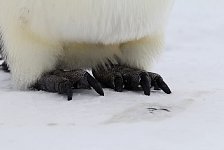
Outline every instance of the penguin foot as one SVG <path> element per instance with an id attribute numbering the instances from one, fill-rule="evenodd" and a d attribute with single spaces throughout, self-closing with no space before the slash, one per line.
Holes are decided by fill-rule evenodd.
<path id="1" fill-rule="evenodd" d="M 122 92 L 124 89 L 134 91 L 143 90 L 145 95 L 150 95 L 151 91 L 152 86 L 156 90 L 163 90 L 166 94 L 171 94 L 171 91 L 167 84 L 164 81 L 162 77 L 158 74 L 150 72 L 147 72 L 143 70 L 120 65 L 112 65 L 108 68 L 100 67 L 96 69 L 93 69 L 93 74 L 96 79 L 102 84 L 106 87 L 111 88 L 118 92 Z"/>
<path id="2" fill-rule="evenodd" d="M 103 90 L 99 82 L 94 79 L 89 73 L 85 71 L 80 69 L 81 70 L 71 70 L 67 71 L 63 70 L 56 70 L 49 73 L 44 74 L 37 82 L 32 88 L 49 92 L 59 93 L 60 94 L 67 95 L 68 99 L 68 100 L 72 100 L 73 93 L 73 89 L 91 89 L 91 87 L 99 94 L 103 96 L 104 94 Z"/>

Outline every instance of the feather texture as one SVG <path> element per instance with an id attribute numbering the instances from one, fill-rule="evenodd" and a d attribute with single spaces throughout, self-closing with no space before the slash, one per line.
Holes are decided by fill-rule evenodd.
<path id="1" fill-rule="evenodd" d="M 53 70 L 57 67 L 80 68 L 85 68 L 94 67 L 100 64 L 106 63 L 107 60 L 115 61 L 119 60 L 120 62 L 134 67 L 145 68 L 149 65 L 151 61 L 161 49 L 163 45 L 164 28 L 166 24 L 169 13 L 174 0 L 99 0 L 95 1 L 91 0 L 0 0 L 0 26 L 3 37 L 4 47 L 4 53 L 7 57 L 12 73 L 13 79 L 17 87 L 24 89 L 34 83 L 45 72 Z"/>

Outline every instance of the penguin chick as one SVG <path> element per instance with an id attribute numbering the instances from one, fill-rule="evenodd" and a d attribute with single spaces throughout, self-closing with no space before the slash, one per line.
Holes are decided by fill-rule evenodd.
<path id="1" fill-rule="evenodd" d="M 164 31 L 171 8 L 173 4 L 173 0 L 99 0 L 95 1 L 89 0 L 31 0 L 27 1 L 15 0 L 0 0 L 0 28 L 4 47 L 3 52 L 11 71 L 13 82 L 16 88 L 21 89 L 26 89 L 33 86 L 38 87 L 43 90 L 62 93 L 71 92 L 71 88 L 95 86 L 99 93 L 103 95 L 98 82 L 83 73 L 80 69 L 90 69 L 94 68 L 94 75 L 99 78 L 102 73 L 102 69 L 96 69 L 100 66 L 107 66 L 108 62 L 116 65 L 124 69 L 131 68 L 142 70 L 140 74 L 135 74 L 136 88 L 141 81 L 142 88 L 148 90 L 154 81 L 151 74 L 144 75 L 145 80 L 138 78 L 142 72 L 146 72 L 152 61 L 160 52 L 164 45 Z M 134 90 L 134 85 L 125 82 L 130 79 L 128 82 L 132 82 L 133 74 L 126 80 L 125 73 L 118 73 L 121 77 L 122 81 L 114 81 L 114 74 L 108 78 L 106 82 L 111 82 L 113 89 L 119 83 L 120 88 L 129 87 Z M 65 75 L 63 71 L 59 75 L 54 72 L 61 69 L 78 70 L 76 74 L 80 74 L 74 79 L 62 77 L 61 74 Z M 88 85 L 84 84 L 83 80 L 88 81 Z M 149 82 L 151 83 L 144 86 L 144 82 Z"/>

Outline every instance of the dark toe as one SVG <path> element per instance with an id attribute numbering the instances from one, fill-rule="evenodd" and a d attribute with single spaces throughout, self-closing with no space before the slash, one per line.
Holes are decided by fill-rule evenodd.
<path id="1" fill-rule="evenodd" d="M 156 81 L 158 85 L 158 87 L 159 87 L 167 94 L 171 94 L 172 93 L 170 89 L 166 83 L 164 82 L 162 78 L 158 78 L 160 79 L 156 79 L 158 80 Z"/>
<path id="2" fill-rule="evenodd" d="M 149 96 L 151 92 L 150 91 L 151 83 L 151 79 L 148 75 L 147 73 L 143 72 L 144 73 L 140 74 L 141 79 L 140 83 L 144 92 L 144 94 Z"/>
<path id="3" fill-rule="evenodd" d="M 114 77 L 114 90 L 118 92 L 122 92 L 123 90 L 123 80 L 121 76 L 118 76 Z"/>
<path id="4" fill-rule="evenodd" d="M 93 70 L 93 74 L 96 79 L 107 87 L 112 88 L 119 92 L 123 91 L 123 87 L 124 88 L 128 90 L 137 90 L 141 89 L 143 90 L 145 95 L 150 95 L 151 91 L 150 91 L 152 86 L 156 89 L 154 90 L 158 90 L 162 89 L 165 93 L 169 94 L 172 92 L 171 91 L 167 84 L 163 81 L 162 77 L 158 74 L 150 72 L 146 72 L 143 70 L 120 65 L 114 65 L 106 69 L 102 67 L 98 67 L 101 68 L 97 70 Z"/>
<path id="5" fill-rule="evenodd" d="M 93 87 L 93 88 L 96 92 L 102 96 L 104 96 L 104 92 L 100 83 L 88 73 L 86 74 L 87 76 L 87 80 L 91 87 Z"/>
<path id="6" fill-rule="evenodd" d="M 166 94 L 171 94 L 172 93 L 170 89 L 166 83 L 165 83 L 163 79 L 160 75 L 155 73 L 149 72 L 148 75 L 149 73 L 149 77 L 150 75 L 153 81 L 154 86 L 155 88 L 163 90 Z"/>

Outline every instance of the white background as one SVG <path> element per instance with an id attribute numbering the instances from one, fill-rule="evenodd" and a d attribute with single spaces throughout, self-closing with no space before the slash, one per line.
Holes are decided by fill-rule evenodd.
<path id="1" fill-rule="evenodd" d="M 70 149 L 77 150 L 224 150 L 224 144 L 224 65 L 224 0 L 177 0 L 172 13 L 167 31 L 167 46 L 163 54 L 154 66 L 153 71 L 161 74 L 170 86 L 173 92 L 173 95 L 166 95 L 161 92 L 153 92 L 150 97 L 145 96 L 140 92 L 131 92 L 117 93 L 112 90 L 105 89 L 106 97 L 100 97 L 94 91 L 79 90 L 74 94 L 73 101 L 68 102 L 65 97 L 56 94 L 41 92 L 27 91 L 25 92 L 12 89 L 10 75 L 0 71 L 0 150 L 66 150 Z M 146 109 L 150 107 L 170 109 L 170 112 L 159 110 L 151 113 Z"/>

